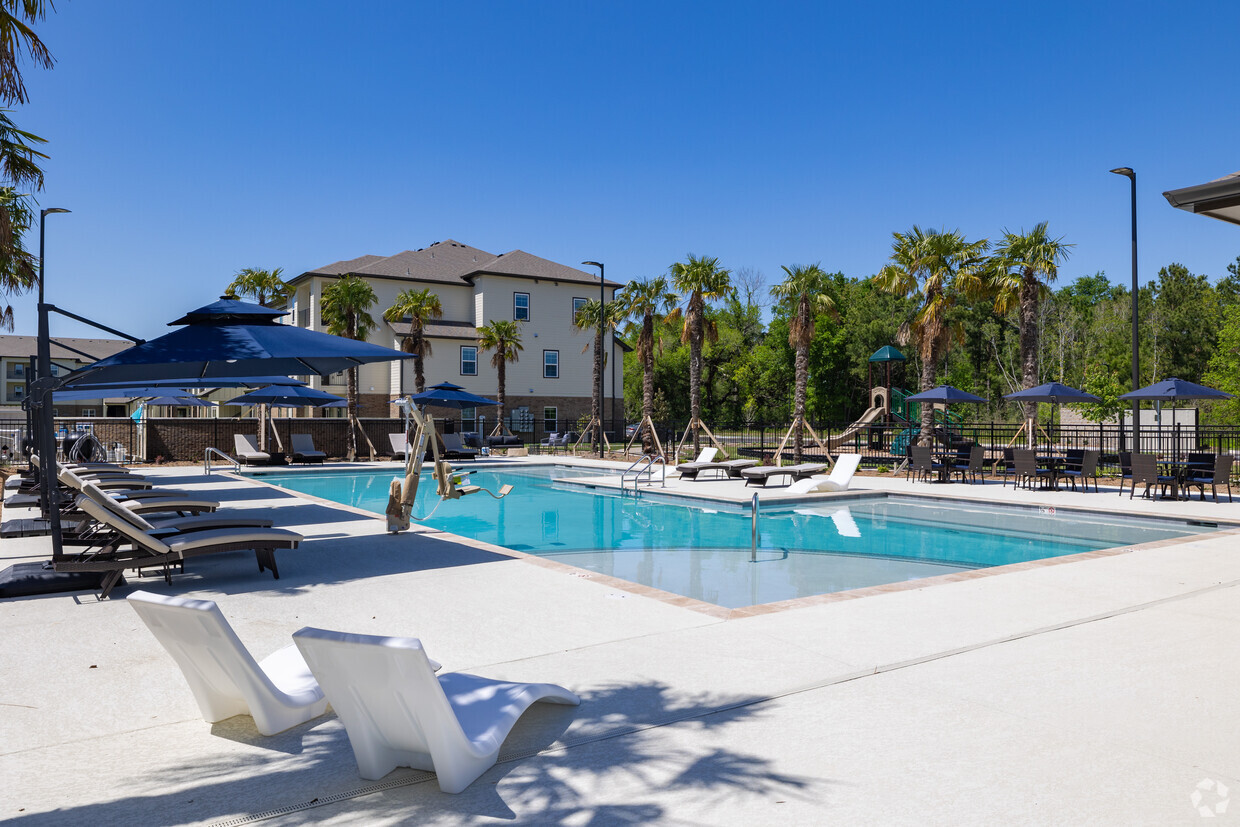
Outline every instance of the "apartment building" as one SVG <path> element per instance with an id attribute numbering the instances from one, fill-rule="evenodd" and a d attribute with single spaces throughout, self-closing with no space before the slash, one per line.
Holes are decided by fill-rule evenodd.
<path id="1" fill-rule="evenodd" d="M 31 369 L 32 359 L 37 353 L 37 336 L 0 335 L 0 401 L 0 418 L 16 419 L 25 417 L 20 407 L 27 391 L 27 379 L 33 380 Z M 129 348 L 133 344 L 124 340 L 60 338 L 51 342 L 52 373 L 57 376 L 66 374 L 81 367 Z M 125 406 L 122 400 L 77 400 L 56 405 L 56 415 L 89 417 L 94 416 L 125 415 Z M 108 410 L 110 404 L 115 410 Z"/>
<path id="2" fill-rule="evenodd" d="M 287 281 L 295 291 L 285 309 L 293 310 L 290 321 L 302 327 L 324 330 L 319 305 L 323 290 L 343 275 L 356 275 L 368 281 L 379 299 L 370 312 L 377 325 L 370 342 L 397 348 L 411 327 L 408 320 L 388 324 L 381 316 L 403 290 L 428 288 L 440 298 L 444 315 L 427 326 L 425 333 L 433 351 L 422 366 L 427 386 L 446 380 L 493 399 L 498 387 L 496 370 L 477 343 L 478 328 L 500 318 L 520 322 L 523 349 L 517 362 L 506 366 L 507 410 L 519 419 L 539 419 L 541 424 L 589 415 L 592 397 L 594 333 L 573 326 L 574 313 L 586 300 L 600 298 L 599 276 L 518 250 L 497 255 L 450 239 L 391 256 L 367 255 L 322 266 Z M 359 390 L 362 416 L 389 416 L 389 400 L 415 390 L 413 361 L 359 367 Z M 623 415 L 623 352 L 629 348 L 609 333 L 605 340 L 604 416 L 618 422 Z M 311 384 L 337 394 L 345 393 L 345 378 L 342 373 L 324 381 L 312 376 Z M 620 284 L 608 281 L 600 286 L 610 303 Z M 494 413 L 483 408 L 477 412 L 493 422 Z"/>

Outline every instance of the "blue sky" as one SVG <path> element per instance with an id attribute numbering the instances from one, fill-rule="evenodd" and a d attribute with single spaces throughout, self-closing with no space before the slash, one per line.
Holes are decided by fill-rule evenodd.
<path id="1" fill-rule="evenodd" d="M 496 253 L 518 248 L 567 264 L 600 259 L 617 281 L 659 274 L 689 253 L 712 255 L 732 269 L 751 268 L 775 283 L 784 264 L 817 262 L 856 278 L 872 274 L 887 260 L 892 232 L 913 226 L 957 228 L 973 239 L 1049 222 L 1051 232 L 1076 245 L 1060 282 L 1103 270 L 1116 282 L 1129 279 L 1129 182 L 1106 171 L 1125 164 L 1137 169 L 1142 283 L 1172 260 L 1217 278 L 1240 253 L 1240 228 L 1171 209 L 1160 193 L 1240 170 L 1235 54 L 1225 44 L 1240 22 L 1240 8 L 1231 3 L 677 3 L 111 2 L 66 2 L 37 29 L 59 62 L 53 71 L 25 69 L 32 102 L 15 113 L 19 125 L 49 139 L 43 204 L 74 210 L 47 220 L 48 300 L 138 336 L 153 337 L 185 310 L 214 300 L 241 267 L 284 268 L 286 276 L 365 253 L 392 254 L 451 237 Z M 34 299 L 17 297 L 17 333 L 35 332 Z M 54 320 L 54 335 L 87 335 L 89 328 Z"/>

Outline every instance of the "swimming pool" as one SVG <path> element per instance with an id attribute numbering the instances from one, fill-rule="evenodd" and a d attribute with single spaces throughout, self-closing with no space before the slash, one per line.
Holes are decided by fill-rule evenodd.
<path id="1" fill-rule="evenodd" d="M 460 469 L 473 472 L 470 481 L 496 491 L 501 483 L 513 483 L 514 491 L 498 502 L 482 493 L 442 503 L 424 524 L 461 536 L 536 555 L 729 608 L 733 608 L 1190 535 L 1213 529 L 1180 521 L 1146 519 L 1096 513 L 1082 514 L 1044 509 L 884 495 L 860 496 L 828 503 L 764 504 L 759 520 L 760 540 L 756 563 L 750 560 L 751 518 L 748 507 L 712 505 L 644 493 L 640 499 L 561 481 L 601 475 L 599 470 L 554 466 L 474 466 Z M 383 514 L 393 470 L 356 472 L 255 473 L 263 482 Z M 424 516 L 439 502 L 433 481 L 424 475 L 413 514 Z"/>

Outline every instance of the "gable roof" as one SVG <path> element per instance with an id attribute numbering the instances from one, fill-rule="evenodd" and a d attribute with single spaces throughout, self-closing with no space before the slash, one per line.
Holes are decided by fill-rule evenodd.
<path id="1" fill-rule="evenodd" d="M 480 275 L 492 275 L 597 284 L 595 275 L 518 250 L 498 255 L 449 239 L 415 250 L 409 250 L 387 257 L 368 255 L 319 267 L 291 279 L 290 283 L 315 275 L 340 277 L 346 274 L 423 282 L 434 282 L 465 285 L 471 283 L 473 278 Z M 608 286 L 621 287 L 619 283 L 608 281 Z"/>
<path id="2" fill-rule="evenodd" d="M 467 276 L 471 279 L 481 275 L 494 275 L 514 277 L 546 279 L 556 281 L 579 282 L 596 284 L 596 277 L 592 274 L 539 257 L 518 249 L 492 258 L 490 262 L 478 267 Z"/>

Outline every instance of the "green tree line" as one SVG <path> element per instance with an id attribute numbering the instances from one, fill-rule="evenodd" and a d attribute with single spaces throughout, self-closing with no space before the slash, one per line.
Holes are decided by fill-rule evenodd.
<path id="1" fill-rule="evenodd" d="M 834 272 L 810 279 L 816 299 L 797 288 L 793 274 L 806 284 L 804 266 L 785 267 L 787 279 L 772 291 L 752 272 L 689 308 L 692 292 L 676 284 L 675 275 L 697 260 L 673 266 L 662 288 L 663 301 L 637 302 L 620 334 L 637 347 L 624 362 L 625 411 L 636 422 L 643 412 L 644 361 L 650 361 L 650 383 L 645 389 L 655 421 L 688 421 L 695 398 L 706 424 L 787 425 L 798 406 L 798 350 L 804 367 L 804 410 L 810 421 L 842 423 L 856 419 L 867 407 L 869 356 L 885 345 L 896 345 L 908 358 L 893 368 L 893 384 L 914 392 L 944 382 L 990 400 L 976 411 L 978 418 L 1018 422 L 1025 413 L 1002 395 L 1043 382 L 1058 381 L 1097 394 L 1104 403 L 1081 408 L 1089 418 L 1107 419 L 1125 407 L 1117 398 L 1131 387 L 1131 292 L 1125 285 L 1112 284 L 1101 271 L 1055 286 L 1056 267 L 1070 246 L 1048 236 L 1044 224 L 1027 234 L 1006 233 L 995 247 L 932 231 L 896 234 L 891 260 L 874 274 L 860 277 Z M 1172 262 L 1138 290 L 1141 385 L 1175 376 L 1240 395 L 1240 257 L 1217 279 Z M 1201 404 L 1204 423 L 1240 425 L 1240 401 Z M 693 340 L 685 334 L 685 309 L 701 322 L 699 387 L 692 388 Z M 679 288 L 678 314 L 666 295 L 668 282 Z M 932 240 L 930 253 L 911 253 L 919 238 Z M 639 280 L 620 294 L 622 307 L 626 296 L 651 280 Z M 885 366 L 874 365 L 876 385 L 885 381 Z"/>

